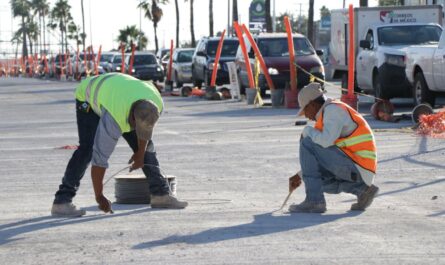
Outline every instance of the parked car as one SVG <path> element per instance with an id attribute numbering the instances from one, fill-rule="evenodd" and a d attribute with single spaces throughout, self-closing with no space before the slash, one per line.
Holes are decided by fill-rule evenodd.
<path id="1" fill-rule="evenodd" d="M 440 93 L 445 93 L 445 33 L 442 31 L 439 39 L 439 25 L 432 25 L 429 30 L 418 31 L 416 36 L 416 41 L 418 41 L 418 45 L 413 45 L 404 49 L 406 54 L 405 63 L 406 63 L 405 70 L 406 76 L 413 88 L 412 94 L 414 103 L 416 105 L 423 103 L 427 103 L 434 107 L 436 96 Z"/>
<path id="2" fill-rule="evenodd" d="M 167 52 L 160 60 L 162 66 L 164 70 L 164 75 L 166 75 L 168 70 L 168 68 L 170 57 L 170 52 Z"/>
<path id="3" fill-rule="evenodd" d="M 168 48 L 161 48 L 161 50 L 160 48 L 156 54 L 157 59 L 161 60 L 166 54 L 170 52 L 170 49 Z"/>
<path id="4" fill-rule="evenodd" d="M 217 48 L 220 38 L 216 37 L 203 37 L 198 43 L 192 59 L 192 78 L 194 86 L 201 87 L 203 82 L 208 86 L 210 84 Z M 221 57 L 219 61 L 216 81 L 216 85 L 220 85 L 229 83 L 229 75 L 226 63 L 235 61 L 235 58 L 239 44 L 238 39 L 230 37 L 224 39 L 224 42 L 222 48 Z"/>
<path id="5" fill-rule="evenodd" d="M 110 72 L 121 72 L 122 62 L 122 57 L 121 53 L 117 53 L 113 55 L 113 56 L 110 60 L 109 66 Z"/>
<path id="6" fill-rule="evenodd" d="M 134 55 L 133 66 L 131 74 L 128 72 L 131 58 L 131 56 L 126 56 L 125 61 L 126 72 L 131 75 L 139 79 L 144 80 L 148 80 L 164 82 L 164 74 L 162 66 L 159 62 L 156 57 L 153 53 L 145 52 L 136 52 Z"/>
<path id="7" fill-rule="evenodd" d="M 172 79 L 175 83 L 175 87 L 182 87 L 183 83 L 192 83 L 192 74 L 191 70 L 193 54 L 195 49 L 191 48 L 185 48 L 183 49 L 176 49 L 173 54 L 172 77 Z"/>
<path id="8" fill-rule="evenodd" d="M 285 89 L 286 83 L 290 82 L 290 74 L 289 53 L 287 37 L 285 33 L 266 33 L 255 36 L 254 39 L 263 57 L 270 76 L 276 89 Z M 305 70 L 323 81 L 325 78 L 325 74 L 323 64 L 318 55 L 323 55 L 322 51 L 315 51 L 307 38 L 300 34 L 293 34 L 293 38 L 295 54 L 295 62 Z M 245 88 L 249 86 L 248 79 L 244 57 L 239 47 L 236 57 L 236 62 L 241 88 L 241 92 L 245 94 Z M 297 88 L 302 88 L 310 82 L 310 76 L 302 71 L 297 69 Z M 264 75 L 261 71 L 259 75 L 259 86 L 263 96 L 269 88 Z M 248 41 L 246 41 L 246 47 L 249 53 L 250 63 L 253 69 L 255 59 L 253 49 Z"/>
<path id="9" fill-rule="evenodd" d="M 111 61 L 115 53 L 109 52 L 104 52 L 106 53 L 102 53 L 100 59 L 100 65 L 104 70 L 106 73 L 111 72 Z"/>
<path id="10" fill-rule="evenodd" d="M 79 55 L 79 61 L 76 62 L 76 57 L 74 57 L 72 62 L 73 74 L 78 76 L 77 77 L 77 78 L 85 76 L 89 73 L 90 75 L 95 74 L 94 71 L 96 56 L 98 55 L 94 54 L 90 54 L 88 53 L 86 54 L 82 53 L 80 54 Z M 100 65 L 98 65 L 98 73 L 101 74 L 105 73 L 105 72 L 104 68 Z"/>

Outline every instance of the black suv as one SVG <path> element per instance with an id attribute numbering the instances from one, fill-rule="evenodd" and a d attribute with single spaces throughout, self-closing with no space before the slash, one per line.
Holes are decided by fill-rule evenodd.
<path id="1" fill-rule="evenodd" d="M 203 81 L 208 87 L 210 84 L 212 71 L 218 45 L 220 38 L 218 37 L 204 37 L 199 41 L 194 53 L 192 63 L 192 78 L 194 86 L 201 87 Z M 228 68 L 226 64 L 228 62 L 234 62 L 239 44 L 238 39 L 229 37 L 224 39 L 224 41 L 218 66 L 217 78 L 216 79 L 216 84 L 220 85 L 229 83 L 229 77 Z"/>

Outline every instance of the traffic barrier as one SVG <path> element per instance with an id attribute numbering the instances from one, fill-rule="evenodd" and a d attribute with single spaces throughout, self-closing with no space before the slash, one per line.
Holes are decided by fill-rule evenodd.
<path id="1" fill-rule="evenodd" d="M 122 60 L 121 69 L 121 73 L 125 73 L 125 44 L 124 46 L 122 42 L 121 44 L 121 48 Z"/>
<path id="2" fill-rule="evenodd" d="M 259 61 L 261 68 L 266 79 L 267 84 L 271 91 L 275 89 L 274 83 L 273 82 L 269 74 L 268 69 L 265 62 L 260 50 L 259 49 L 250 32 L 244 23 L 242 26 L 241 26 L 249 41 Z"/>
<path id="3" fill-rule="evenodd" d="M 216 80 L 218 68 L 219 60 L 221 55 L 223 43 L 224 43 L 224 39 L 226 31 L 227 30 L 224 30 L 221 35 L 220 40 L 218 44 L 217 50 L 216 52 L 214 64 L 212 74 L 211 80 L 210 87 L 215 87 Z"/>
<path id="4" fill-rule="evenodd" d="M 101 52 L 102 47 L 100 44 L 97 58 L 95 61 L 95 75 L 99 75 L 99 73 L 98 68 L 100 64 Z"/>
<path id="5" fill-rule="evenodd" d="M 132 73 L 134 61 L 135 46 L 133 43 L 132 45 L 131 49 L 132 48 L 130 60 L 129 69 L 129 74 L 132 75 Z"/>
<path id="6" fill-rule="evenodd" d="M 243 55 L 245 63 L 246 70 L 248 78 L 249 85 L 250 89 L 254 89 L 254 85 L 253 74 L 251 66 L 250 61 L 245 44 L 242 32 L 240 28 L 238 23 L 235 20 L 234 25 L 235 31 L 239 41 L 239 44 L 241 48 Z M 247 95 L 247 90 L 246 92 L 246 97 Z"/>
<path id="7" fill-rule="evenodd" d="M 347 104 L 357 111 L 358 108 L 358 99 L 354 92 L 355 65 L 355 50 L 354 43 L 355 39 L 354 34 L 354 13 L 353 6 L 351 3 L 349 6 L 349 44 L 348 67 L 348 93 L 341 96 L 341 101 Z"/>
<path id="8" fill-rule="evenodd" d="M 285 103 L 286 108 L 298 108 L 298 101 L 297 78 L 297 74 L 295 64 L 295 52 L 293 39 L 292 28 L 288 17 L 285 15 L 284 20 L 285 26 L 287 34 L 290 66 L 290 90 L 286 88 L 284 93 Z"/>

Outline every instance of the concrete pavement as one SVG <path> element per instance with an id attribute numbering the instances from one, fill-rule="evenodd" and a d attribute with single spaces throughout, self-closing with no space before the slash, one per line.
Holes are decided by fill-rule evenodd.
<path id="1" fill-rule="evenodd" d="M 444 164 L 445 140 L 418 137 L 404 128 L 411 125 L 409 121 L 393 124 L 375 121 L 372 117 L 366 116 L 376 133 L 379 161 L 376 183 L 382 190 L 366 213 L 348 212 L 355 198 L 349 194 L 327 195 L 328 211 L 324 214 L 290 214 L 277 211 L 287 194 L 287 179 L 299 169 L 298 159 L 299 137 L 303 127 L 294 126 L 296 110 L 247 107 L 245 102 L 223 101 L 209 101 L 193 98 L 165 97 L 166 110 L 156 127 L 154 139 L 161 165 L 165 173 L 176 175 L 178 179 L 178 197 L 190 201 L 190 207 L 184 210 L 153 210 L 147 205 L 114 205 L 115 215 L 105 215 L 98 211 L 95 203 L 89 172 L 85 176 L 74 202 L 88 211 L 87 216 L 73 219 L 58 219 L 49 217 L 53 197 L 73 150 L 58 149 L 63 146 L 77 144 L 73 93 L 76 83 L 0 78 L 0 263 L 5 264 L 318 264 L 445 264 L 445 168 Z M 131 152 L 125 141 L 120 141 L 111 159 L 107 176 L 123 168 L 130 157 Z M 304 187 L 300 187 L 290 199 L 290 203 L 298 203 L 304 199 Z M 112 180 L 105 188 L 105 195 L 114 200 L 114 184 Z M 362 104 L 363 110 L 369 109 L 370 103 Z M 403 110 L 409 110 L 409 105 L 402 103 Z"/>

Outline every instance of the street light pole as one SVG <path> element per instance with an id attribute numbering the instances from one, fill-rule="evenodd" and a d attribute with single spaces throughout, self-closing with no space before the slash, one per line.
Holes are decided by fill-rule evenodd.
<path id="1" fill-rule="evenodd" d="M 276 32 L 276 4 L 275 6 L 276 1 L 274 0 L 273 1 L 273 13 L 272 24 L 273 32 Z"/>

